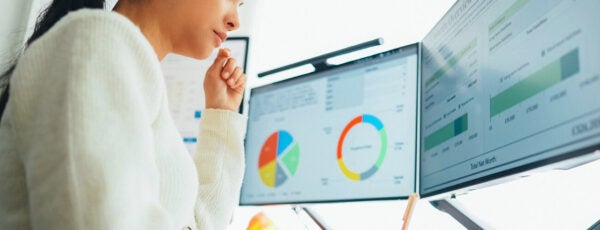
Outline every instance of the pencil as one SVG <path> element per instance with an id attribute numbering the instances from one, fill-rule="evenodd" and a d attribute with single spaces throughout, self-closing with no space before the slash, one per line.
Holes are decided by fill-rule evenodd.
<path id="1" fill-rule="evenodd" d="M 416 203 L 416 201 L 419 197 L 420 196 L 416 193 L 412 193 L 414 194 L 409 195 L 408 203 L 404 213 L 403 220 L 402 230 L 407 230 L 410 219 L 412 215 L 412 212 Z"/>

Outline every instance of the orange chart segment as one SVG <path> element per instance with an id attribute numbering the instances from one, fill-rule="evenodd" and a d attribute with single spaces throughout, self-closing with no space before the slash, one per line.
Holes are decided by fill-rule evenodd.
<path id="1" fill-rule="evenodd" d="M 259 159 L 259 168 L 261 168 L 265 165 L 271 162 L 276 160 L 277 153 L 277 149 L 278 137 L 279 132 L 275 132 L 270 136 L 268 138 L 265 142 L 261 150 L 260 156 Z"/>
<path id="2" fill-rule="evenodd" d="M 362 122 L 363 117 L 362 116 L 358 116 L 350 121 L 346 126 L 342 132 L 342 133 L 338 141 L 337 154 L 337 159 L 340 160 L 342 159 L 342 149 L 345 138 L 349 131 L 356 125 Z"/>

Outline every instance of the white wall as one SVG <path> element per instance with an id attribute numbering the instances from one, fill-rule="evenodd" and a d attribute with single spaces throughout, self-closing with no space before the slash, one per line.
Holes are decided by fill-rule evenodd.
<path id="1" fill-rule="evenodd" d="M 338 0 L 250 0 L 246 2 L 256 1 L 258 5 L 252 33 L 253 44 L 258 48 L 253 50 L 249 59 L 253 62 L 252 69 L 261 72 L 315 56 L 343 48 L 382 36 L 385 41 L 384 46 L 376 49 L 381 51 L 403 45 L 420 41 L 454 2 L 454 0 Z M 270 79 L 251 79 L 250 85 L 260 85 L 270 81 Z"/>

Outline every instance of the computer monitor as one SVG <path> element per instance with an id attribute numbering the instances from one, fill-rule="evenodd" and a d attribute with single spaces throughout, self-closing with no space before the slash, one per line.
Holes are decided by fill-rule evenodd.
<path id="1" fill-rule="evenodd" d="M 206 72 L 213 62 L 217 54 L 216 49 L 211 56 L 205 60 L 199 60 L 174 54 L 169 54 L 162 60 L 161 65 L 165 77 L 165 81 L 167 88 L 167 98 L 171 114 L 179 131 L 188 150 L 191 154 L 195 154 L 200 120 L 202 115 L 202 111 L 205 107 L 205 99 L 203 83 Z M 229 48 L 231 52 L 231 57 L 236 58 L 236 64 L 243 68 L 245 73 L 248 53 L 249 37 L 231 37 L 221 44 L 223 48 Z M 243 110 L 240 104 L 240 113 Z"/>
<path id="2" fill-rule="evenodd" d="M 415 191 L 417 111 L 418 44 L 413 44 L 324 70 L 250 89 L 247 136 L 245 140 L 246 158 L 246 169 L 241 191 L 240 205 L 327 202 L 405 198 Z"/>
<path id="3" fill-rule="evenodd" d="M 600 0 L 533 0 L 481 1 L 459 0 L 424 39 L 422 43 L 422 77 L 420 187 L 420 194 L 425 197 L 435 195 L 444 196 L 515 178 L 528 171 L 555 167 L 569 160 L 570 164 L 597 158 L 596 150 L 600 149 L 600 29 Z"/>

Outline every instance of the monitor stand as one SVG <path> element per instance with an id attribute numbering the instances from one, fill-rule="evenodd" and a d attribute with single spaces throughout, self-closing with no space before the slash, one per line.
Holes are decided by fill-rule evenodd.
<path id="1" fill-rule="evenodd" d="M 300 220 L 304 219 L 302 218 L 301 217 L 302 213 L 306 213 L 306 214 L 312 221 L 316 226 L 322 230 L 332 229 L 326 225 L 324 221 L 320 216 L 316 214 L 314 210 L 308 208 L 308 207 L 300 205 L 292 205 L 292 209 L 298 216 Z"/>
<path id="2" fill-rule="evenodd" d="M 479 224 L 471 217 L 464 212 L 460 210 L 460 209 L 456 203 L 458 201 L 451 201 L 448 199 L 442 199 L 438 200 L 429 201 L 431 205 L 440 211 L 447 213 L 461 224 L 467 229 L 472 230 L 482 230 L 484 229 L 481 224 Z"/>
<path id="3" fill-rule="evenodd" d="M 460 210 L 457 204 L 456 205 L 457 201 L 451 201 L 447 199 L 442 199 L 438 200 L 429 201 L 431 205 L 440 211 L 447 213 L 461 224 L 467 229 L 472 230 L 481 230 L 486 229 L 480 224 L 476 223 L 476 221 Z M 292 205 L 291 208 L 298 216 L 301 221 L 303 221 L 307 218 L 302 218 L 302 213 L 305 213 L 310 219 L 319 229 L 323 230 L 332 229 L 325 224 L 324 220 L 311 209 L 305 206 L 299 205 Z"/>
<path id="4" fill-rule="evenodd" d="M 473 217 L 468 215 L 463 211 L 461 211 L 460 206 L 458 201 L 454 200 L 455 196 L 454 194 L 448 198 L 430 201 L 430 204 L 437 209 L 448 214 L 469 230 L 474 229 L 478 230 L 485 229 L 481 224 L 476 222 Z M 569 170 L 595 161 L 600 159 L 600 150 L 595 150 L 594 152 L 578 157 L 547 166 L 555 169 L 562 170 Z M 600 224 L 597 228 L 600 230 Z"/>

